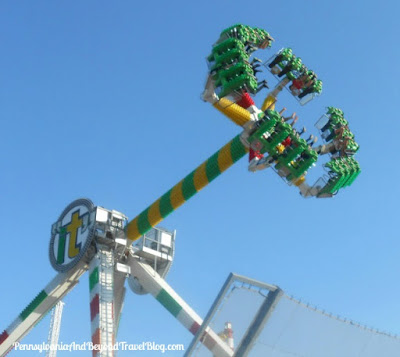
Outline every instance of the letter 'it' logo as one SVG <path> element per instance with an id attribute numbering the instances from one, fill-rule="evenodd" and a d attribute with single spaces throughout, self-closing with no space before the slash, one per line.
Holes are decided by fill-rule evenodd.
<path id="1" fill-rule="evenodd" d="M 94 218 L 94 205 L 89 199 L 80 199 L 71 203 L 62 213 L 56 223 L 52 224 L 52 230 L 49 253 L 52 266 L 58 271 L 63 272 L 67 271 L 77 264 L 81 259 L 90 245 L 93 236 Z"/>

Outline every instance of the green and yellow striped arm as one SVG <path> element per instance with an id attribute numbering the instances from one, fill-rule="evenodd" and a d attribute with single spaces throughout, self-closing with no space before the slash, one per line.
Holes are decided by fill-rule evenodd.
<path id="1" fill-rule="evenodd" d="M 161 221 L 218 176 L 246 154 L 248 150 L 242 143 L 240 139 L 240 135 L 238 135 L 183 179 L 131 221 L 127 224 L 127 237 L 130 241 L 134 241 L 144 234 Z"/>

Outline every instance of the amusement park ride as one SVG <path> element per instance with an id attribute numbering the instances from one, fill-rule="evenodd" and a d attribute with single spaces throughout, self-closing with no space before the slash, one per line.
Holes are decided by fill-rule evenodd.
<path id="1" fill-rule="evenodd" d="M 151 294 L 187 329 L 194 335 L 201 328 L 202 320 L 177 294 L 164 280 L 173 262 L 175 233 L 155 227 L 161 221 L 242 157 L 249 154 L 249 170 L 253 172 L 270 167 L 291 186 L 297 187 L 303 197 L 332 197 L 341 189 L 351 184 L 360 172 L 360 167 L 354 156 L 359 147 L 341 110 L 330 106 L 316 124 L 323 141 L 322 145 L 316 146 L 316 137 L 303 138 L 305 129 L 298 131 L 295 127 L 297 116 L 285 117 L 275 109 L 278 95 L 285 87 L 303 106 L 322 92 L 322 82 L 313 71 L 306 67 L 290 48 L 282 49 L 265 62 L 251 56 L 257 50 L 271 47 L 273 38 L 264 30 L 238 24 L 224 30 L 207 58 L 209 70 L 203 99 L 242 128 L 240 133 L 131 221 L 124 214 L 95 205 L 89 199 L 78 199 L 67 206 L 52 227 L 49 253 L 51 265 L 59 273 L 50 282 L 0 335 L 0 356 L 4 356 L 75 286 L 83 274 L 88 270 L 90 293 L 90 312 L 92 343 L 97 346 L 114 344 L 124 299 L 126 279 L 132 291 L 138 294 Z M 200 341 L 216 356 L 233 356 L 232 342 L 228 343 L 208 327 Z M 277 86 L 268 94 L 261 107 L 257 107 L 252 98 L 262 89 L 267 86 L 266 81 L 258 81 L 256 75 L 263 68 L 279 80 Z M 327 158 L 322 166 L 326 173 L 312 185 L 306 182 L 307 172 L 321 156 Z M 93 356 L 112 356 L 116 354 L 112 349 L 94 350 Z"/>

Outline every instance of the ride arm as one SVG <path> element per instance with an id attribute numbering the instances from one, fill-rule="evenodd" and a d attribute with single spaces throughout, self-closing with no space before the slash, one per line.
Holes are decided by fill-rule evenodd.
<path id="1" fill-rule="evenodd" d="M 131 269 L 132 274 L 132 278 L 136 279 L 145 291 L 149 293 L 158 301 L 190 332 L 195 336 L 204 321 L 197 314 L 172 288 L 165 280 L 161 278 L 157 272 L 149 265 L 141 261 L 136 257 L 130 256 L 128 263 Z M 215 357 L 228 357 L 233 356 L 233 351 L 212 329 L 207 328 L 202 336 L 201 341 L 206 348 L 210 350 Z"/>
<path id="2" fill-rule="evenodd" d="M 240 135 L 238 135 L 214 154 L 152 204 L 127 224 L 127 237 L 130 242 L 135 241 L 160 222 L 167 216 L 179 207 L 231 166 L 248 152 L 248 148 L 244 146 L 240 139 Z"/>
<path id="3" fill-rule="evenodd" d="M 0 357 L 4 356 L 13 348 L 15 343 L 21 340 L 56 304 L 68 293 L 73 289 L 78 282 L 80 277 L 87 269 L 86 263 L 82 262 L 66 273 L 60 273 L 53 278 L 50 282 L 31 302 L 19 315 L 11 324 L 9 327 L 0 334 Z"/>

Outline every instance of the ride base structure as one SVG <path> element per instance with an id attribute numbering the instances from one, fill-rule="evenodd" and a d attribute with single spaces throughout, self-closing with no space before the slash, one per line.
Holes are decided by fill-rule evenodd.
<path id="1" fill-rule="evenodd" d="M 242 128 L 240 133 L 142 212 L 129 222 L 123 213 L 94 205 L 89 199 L 78 199 L 67 206 L 52 227 L 49 254 L 51 264 L 58 273 L 48 284 L 0 335 L 0 357 L 12 350 L 14 342 L 19 341 L 60 301 L 71 291 L 85 272 L 89 275 L 91 336 L 93 345 L 100 347 L 92 352 L 94 356 L 115 356 L 115 351 L 101 347 L 115 344 L 125 293 L 125 281 L 136 294 L 150 294 L 166 308 L 187 330 L 196 335 L 202 325 L 202 320 L 165 280 L 174 258 L 175 233 L 155 226 L 194 195 L 245 155 L 249 155 L 249 171 L 254 172 L 270 167 L 290 185 L 297 187 L 303 197 L 332 197 L 341 189 L 352 184 L 360 172 L 360 167 L 354 157 L 359 148 L 341 109 L 329 106 L 316 125 L 321 134 L 323 145 L 315 147 L 316 137 L 303 138 L 304 130 L 298 131 L 295 127 L 298 118 L 295 114 L 287 118 L 275 109 L 279 93 L 286 87 L 301 105 L 305 105 L 322 92 L 322 81 L 295 56 L 290 48 L 283 48 L 265 62 L 252 56 L 256 50 L 270 48 L 273 38 L 264 30 L 242 25 L 235 25 L 223 31 L 207 59 L 209 68 L 205 89 L 201 98 Z M 215 356 L 233 356 L 232 343 L 207 327 L 199 339 Z M 257 75 L 263 67 L 279 80 L 277 85 L 266 97 L 259 109 L 252 97 L 268 86 L 266 80 L 258 80 Z M 323 154 L 330 159 L 323 166 L 326 172 L 315 184 L 309 185 L 306 181 L 307 172 Z"/>
<path id="2" fill-rule="evenodd" d="M 72 290 L 84 273 L 88 271 L 90 296 L 89 303 L 91 330 L 91 339 L 94 346 L 98 346 L 97 350 L 93 350 L 93 356 L 115 356 L 116 351 L 109 347 L 115 345 L 117 332 L 125 295 L 125 282 L 137 294 L 150 294 L 166 308 L 186 329 L 195 335 L 203 321 L 178 294 L 164 280 L 173 262 L 175 242 L 175 233 L 161 228 L 153 229 L 130 245 L 126 235 L 127 218 L 122 213 L 95 206 L 89 199 L 78 199 L 67 206 L 58 219 L 53 225 L 49 251 L 50 260 L 53 267 L 59 272 L 50 282 L 32 301 L 0 336 L 0 355 L 3 356 L 12 349 L 14 343 L 21 340 L 49 311 Z M 212 330 L 208 329 L 203 337 L 203 344 L 216 356 L 232 356 L 232 349 Z"/>

